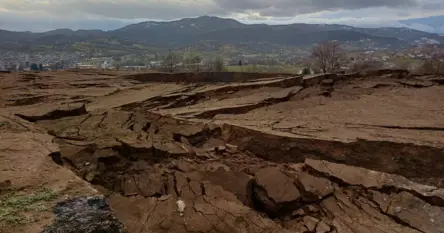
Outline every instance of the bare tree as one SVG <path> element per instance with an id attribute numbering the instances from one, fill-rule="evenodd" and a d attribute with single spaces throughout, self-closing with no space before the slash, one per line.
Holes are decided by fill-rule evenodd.
<path id="1" fill-rule="evenodd" d="M 197 55 L 193 57 L 192 60 L 195 73 L 196 72 L 200 72 L 200 67 L 202 60 L 202 58 L 198 55 Z"/>
<path id="2" fill-rule="evenodd" d="M 421 66 L 419 67 L 418 71 L 422 73 L 435 74 L 440 74 L 440 75 L 444 74 L 444 51 L 438 51 L 434 48 L 425 46 L 422 50 L 422 53 L 427 55 L 429 58 L 423 62 Z"/>
<path id="3" fill-rule="evenodd" d="M 167 54 L 164 58 L 162 64 L 162 69 L 163 71 L 172 73 L 175 71 L 176 71 L 178 63 L 179 63 L 179 59 L 176 53 L 175 53 L 170 49 Z"/>
<path id="4" fill-rule="evenodd" d="M 359 72 L 363 71 L 376 70 L 380 69 L 384 67 L 384 63 L 383 62 L 370 60 L 369 61 L 361 60 L 356 60 L 350 65 L 349 70 L 352 72 Z"/>
<path id="5" fill-rule="evenodd" d="M 433 58 L 423 62 L 423 63 L 419 68 L 419 72 L 424 73 L 430 74 L 443 75 L 444 73 L 444 60 L 441 60 L 437 58 Z"/>
<path id="6" fill-rule="evenodd" d="M 185 59 L 185 63 L 188 69 L 189 70 L 195 72 L 200 72 L 201 68 L 200 66 L 201 64 L 202 59 L 201 58 L 198 54 L 194 54 L 196 55 L 187 56 Z"/>
<path id="7" fill-rule="evenodd" d="M 114 60 L 114 66 L 117 71 L 121 70 L 120 69 L 121 59 L 122 61 L 121 57 L 115 57 L 113 58 Z"/>
<path id="8" fill-rule="evenodd" d="M 315 60 L 316 64 L 323 73 L 334 72 L 340 69 L 344 54 L 339 43 L 335 41 L 327 41 L 315 46 L 312 50 L 312 55 Z"/>
<path id="9" fill-rule="evenodd" d="M 212 70 L 216 72 L 221 72 L 225 70 L 225 66 L 224 61 L 221 57 L 216 57 L 216 59 L 214 61 Z"/>

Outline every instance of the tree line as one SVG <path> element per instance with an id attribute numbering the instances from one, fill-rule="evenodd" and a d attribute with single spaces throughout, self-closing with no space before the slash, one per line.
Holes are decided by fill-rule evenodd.
<path id="1" fill-rule="evenodd" d="M 386 65 L 386 61 L 376 61 L 372 59 L 361 60 L 348 57 L 345 51 L 338 41 L 326 41 L 313 46 L 308 61 L 301 70 L 301 74 L 305 75 L 315 73 L 332 73 L 342 71 L 355 72 L 380 69 Z M 224 58 L 217 56 L 204 62 L 200 54 L 194 53 L 188 54 L 183 57 L 169 49 L 166 54 L 161 59 L 160 70 L 164 72 L 177 72 L 179 69 L 194 72 L 208 71 L 219 72 L 226 70 Z M 416 67 L 414 71 L 423 73 L 444 74 L 444 55 L 434 54 L 432 58 L 423 61 L 419 67 Z M 257 72 L 260 70 L 254 66 L 246 68 L 250 72 Z M 395 68 L 406 69 L 411 68 L 409 63 L 405 67 L 401 67 L 397 63 Z M 424 54 L 433 54 L 432 51 L 424 51 Z M 239 66 L 242 66 L 242 61 L 239 61 Z"/>
<path id="2" fill-rule="evenodd" d="M 199 54 L 194 54 L 188 55 L 183 59 L 180 58 L 177 53 L 173 52 L 172 50 L 168 50 L 167 54 L 163 57 L 161 65 L 161 71 L 168 72 L 172 73 L 177 71 L 180 67 L 184 67 L 193 72 L 200 72 L 203 70 L 205 70 L 217 72 L 221 72 L 225 70 L 225 62 L 222 57 L 218 56 L 213 59 L 208 60 L 205 64 L 202 64 L 202 59 Z M 182 66 L 178 65 L 182 62 Z"/>
<path id="3" fill-rule="evenodd" d="M 197 54 L 191 54 L 182 59 L 176 53 L 171 50 L 168 50 L 161 63 L 161 71 L 170 73 L 177 72 L 179 68 L 186 68 L 190 71 L 195 72 L 199 72 L 203 70 L 218 72 L 225 71 L 225 63 L 223 58 L 219 56 L 209 60 L 204 64 L 202 64 L 202 58 Z M 314 60 L 314 65 L 323 73 L 335 72 L 339 70 L 344 62 L 345 56 L 340 44 L 334 41 L 327 41 L 314 47 L 312 51 L 312 57 Z M 303 69 L 303 74 L 307 74 L 311 72 L 310 68 Z M 242 67 L 242 61 L 240 60 L 238 65 Z"/>

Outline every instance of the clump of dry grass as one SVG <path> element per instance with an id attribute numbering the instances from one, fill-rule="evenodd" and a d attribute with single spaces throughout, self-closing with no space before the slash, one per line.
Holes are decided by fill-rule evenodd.
<path id="1" fill-rule="evenodd" d="M 13 225 L 24 224 L 37 221 L 36 216 L 28 217 L 23 214 L 29 212 L 40 212 L 45 211 L 49 208 L 41 202 L 51 201 L 59 197 L 59 193 L 51 189 L 44 188 L 28 195 L 16 195 L 13 193 L 8 194 L 0 199 L 0 223 L 5 223 Z"/>

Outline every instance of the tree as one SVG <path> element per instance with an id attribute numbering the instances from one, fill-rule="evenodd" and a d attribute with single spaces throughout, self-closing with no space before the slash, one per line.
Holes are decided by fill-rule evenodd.
<path id="1" fill-rule="evenodd" d="M 339 70 L 341 66 L 343 59 L 343 52 L 339 43 L 335 41 L 328 41 L 317 45 L 312 50 L 312 56 L 315 60 L 316 64 L 323 73 L 334 72 Z"/>
<path id="2" fill-rule="evenodd" d="M 420 66 L 419 71 L 419 72 L 427 74 L 429 74 L 444 75 L 444 60 L 441 60 L 436 58 L 432 58 L 432 59 L 424 61 L 422 65 Z"/>
<path id="3" fill-rule="evenodd" d="M 418 71 L 422 73 L 431 74 L 443 75 L 444 73 L 444 51 L 438 51 L 434 48 L 430 47 L 424 47 L 422 51 L 422 53 L 428 55 L 429 59 L 423 62 L 421 66 L 419 67 Z"/>
<path id="4" fill-rule="evenodd" d="M 214 59 L 213 67 L 213 71 L 218 72 L 220 72 L 224 71 L 225 68 L 224 61 L 221 57 L 216 57 L 215 61 Z"/>
<path id="5" fill-rule="evenodd" d="M 200 72 L 200 65 L 202 60 L 199 54 L 191 54 L 185 57 L 185 63 L 187 67 L 190 71 L 196 72 Z"/>
<path id="6" fill-rule="evenodd" d="M 170 49 L 169 49 L 166 56 L 164 58 L 162 62 L 162 70 L 166 72 L 173 73 L 177 68 L 178 62 L 179 64 L 179 59 L 176 53 L 175 53 Z"/>
<path id="7" fill-rule="evenodd" d="M 352 65 L 348 68 L 352 72 L 358 72 L 365 71 L 376 70 L 380 69 L 384 67 L 384 63 L 383 62 L 370 60 L 371 61 L 359 60 L 354 60 Z"/>
<path id="8" fill-rule="evenodd" d="M 301 74 L 304 75 L 310 75 L 311 73 L 311 72 L 310 68 L 308 68 L 306 67 L 302 69 Z"/>
<path id="9" fill-rule="evenodd" d="M 200 72 L 200 65 L 202 61 L 201 57 L 199 55 L 195 55 L 192 59 L 193 67 L 195 72 Z"/>
<path id="10" fill-rule="evenodd" d="M 115 57 L 113 58 L 114 62 L 114 66 L 117 71 L 121 70 L 120 69 L 121 61 L 122 61 L 121 57 Z"/>
<path id="11" fill-rule="evenodd" d="M 32 63 L 30 69 L 33 71 L 38 71 L 39 70 L 39 66 L 35 63 Z"/>

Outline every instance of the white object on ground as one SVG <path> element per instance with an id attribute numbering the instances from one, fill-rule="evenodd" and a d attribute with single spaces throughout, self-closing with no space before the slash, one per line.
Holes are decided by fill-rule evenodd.
<path id="1" fill-rule="evenodd" d="M 180 199 L 176 202 L 178 207 L 178 211 L 180 214 L 180 216 L 183 216 L 183 214 L 185 207 L 186 207 L 185 202 Z"/>

